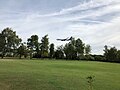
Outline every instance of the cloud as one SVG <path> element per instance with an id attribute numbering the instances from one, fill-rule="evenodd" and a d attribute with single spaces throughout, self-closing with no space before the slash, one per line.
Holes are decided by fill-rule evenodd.
<path id="1" fill-rule="evenodd" d="M 5 11 L 0 13 L 1 14 L 0 19 L 1 19 L 0 24 L 0 28 L 1 30 L 6 27 L 9 26 L 11 27 L 18 32 L 18 34 L 22 37 L 24 41 L 33 34 L 35 34 L 39 35 L 40 38 L 46 34 L 49 34 L 50 40 L 50 42 L 52 42 L 56 44 L 57 45 L 64 44 L 67 42 L 59 42 L 55 40 L 58 38 L 64 38 L 68 37 L 73 36 L 77 38 L 81 38 L 86 44 L 90 44 L 92 47 L 92 53 L 101 54 L 103 53 L 102 48 L 103 50 L 104 45 L 110 45 L 115 46 L 120 49 L 120 43 L 118 43 L 120 38 L 120 24 L 119 26 L 120 20 L 120 4 L 119 0 L 89 0 L 91 1 L 81 2 L 79 3 L 75 6 L 68 8 L 64 8 L 59 11 L 47 14 L 40 14 L 42 13 L 38 11 L 36 12 L 32 11 L 32 12 L 16 11 Z"/>

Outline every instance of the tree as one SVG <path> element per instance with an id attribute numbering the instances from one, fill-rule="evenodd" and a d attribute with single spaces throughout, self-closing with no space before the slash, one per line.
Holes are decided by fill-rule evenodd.
<path id="1" fill-rule="evenodd" d="M 120 50 L 118 50 L 117 53 L 117 61 L 120 62 Z"/>
<path id="2" fill-rule="evenodd" d="M 66 56 L 66 59 L 76 59 L 77 55 L 75 47 L 72 43 L 67 43 L 69 44 L 66 44 L 64 48 L 64 52 Z"/>
<path id="3" fill-rule="evenodd" d="M 114 47 L 110 47 L 110 49 L 108 49 L 108 46 L 105 46 L 104 53 L 105 51 L 104 55 L 107 61 L 116 61 L 117 59 L 117 49 Z"/>
<path id="4" fill-rule="evenodd" d="M 55 52 L 55 56 L 53 56 L 57 59 L 64 59 L 64 57 L 63 46 L 61 45 L 62 46 L 58 46 L 56 51 Z"/>
<path id="5" fill-rule="evenodd" d="M 86 45 L 85 48 L 85 54 L 88 55 L 90 54 L 91 50 L 91 46 L 90 45 Z"/>
<path id="6" fill-rule="evenodd" d="M 3 44 L 3 50 L 4 48 L 3 53 L 4 51 L 3 58 L 4 56 L 5 55 L 14 56 L 16 54 L 18 46 L 19 46 L 22 40 L 22 39 L 18 37 L 19 36 L 15 34 L 17 33 L 10 28 L 6 28 L 1 32 L 1 36 L 3 40 L 0 40 L 4 42 L 2 42 Z"/>
<path id="7" fill-rule="evenodd" d="M 20 60 L 23 55 L 26 59 L 28 53 L 27 48 L 27 47 L 22 43 L 18 49 L 18 54 L 20 58 Z"/>
<path id="8" fill-rule="evenodd" d="M 77 55 L 76 49 L 75 44 L 76 46 L 76 42 L 75 38 L 71 38 L 71 41 L 69 43 L 65 44 L 64 48 L 64 52 L 66 57 L 66 59 L 72 59 L 70 60 L 75 59 L 76 59 Z"/>
<path id="9" fill-rule="evenodd" d="M 75 45 L 77 53 L 77 55 L 83 55 L 84 53 L 84 44 L 81 39 L 78 38 L 76 41 L 76 45 Z"/>
<path id="10" fill-rule="evenodd" d="M 54 56 L 54 52 L 55 54 L 54 49 L 54 44 L 52 44 L 54 43 L 50 44 L 50 58 L 53 58 Z"/>
<path id="11" fill-rule="evenodd" d="M 106 60 L 109 58 L 108 52 L 109 50 L 107 45 L 105 45 L 104 48 L 103 52 L 104 50 L 104 56 Z"/>
<path id="12" fill-rule="evenodd" d="M 6 42 L 5 44 L 5 38 L 0 32 L 0 52 L 2 59 L 4 56 L 6 51 L 4 50 L 6 50 L 5 46 Z"/>
<path id="13" fill-rule="evenodd" d="M 46 36 L 42 37 L 40 46 L 41 52 L 41 57 L 44 58 L 48 57 L 48 53 L 49 45 L 49 40 L 48 35 L 44 35 Z"/>
<path id="14" fill-rule="evenodd" d="M 108 52 L 109 56 L 108 60 L 115 61 L 117 61 L 117 49 L 115 47 L 111 47 L 113 48 L 110 48 L 109 53 Z"/>
<path id="15" fill-rule="evenodd" d="M 84 54 L 84 43 L 82 42 L 83 41 L 78 38 L 76 41 L 73 37 L 70 42 L 66 44 L 64 48 L 64 52 L 66 57 L 66 59 L 78 59 L 79 56 L 79 58 L 82 57 Z"/>
<path id="16" fill-rule="evenodd" d="M 39 39 L 37 35 L 33 35 L 29 38 L 28 38 L 27 42 L 27 46 L 29 50 L 30 55 L 30 59 L 32 59 L 33 55 L 33 54 L 38 53 L 39 53 L 39 44 L 38 39 Z"/>

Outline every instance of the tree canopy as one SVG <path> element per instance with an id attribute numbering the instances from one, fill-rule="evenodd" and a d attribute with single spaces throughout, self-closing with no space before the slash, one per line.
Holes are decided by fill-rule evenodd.
<path id="1" fill-rule="evenodd" d="M 30 57 L 30 59 L 35 58 L 54 58 L 59 59 L 76 60 L 94 60 L 101 61 L 116 62 L 120 62 L 120 50 L 119 50 L 115 47 L 109 47 L 106 45 L 105 44 L 104 51 L 104 55 L 92 55 L 91 52 L 91 46 L 89 44 L 85 44 L 82 40 L 81 38 L 77 38 L 77 39 L 73 37 L 70 38 L 65 45 L 57 46 L 57 48 L 56 48 L 54 43 L 51 43 L 49 46 L 49 39 L 48 35 L 46 35 L 39 40 L 39 36 L 37 35 L 31 35 L 27 40 L 27 42 L 23 43 L 21 38 L 15 33 L 17 32 L 12 30 L 14 29 L 8 27 L 4 29 L 0 32 L 0 54 L 1 58 L 6 57 L 17 57 L 22 58 L 24 55 L 25 59 L 26 57 Z"/>
<path id="2" fill-rule="evenodd" d="M 19 36 L 15 34 L 17 33 L 10 28 L 5 28 L 0 34 L 0 40 L 1 46 L 0 44 L 2 51 L 1 49 L 2 59 L 5 55 L 14 56 L 16 54 L 17 50 L 17 49 L 19 46 L 22 40 L 23 39 L 19 38 Z"/>

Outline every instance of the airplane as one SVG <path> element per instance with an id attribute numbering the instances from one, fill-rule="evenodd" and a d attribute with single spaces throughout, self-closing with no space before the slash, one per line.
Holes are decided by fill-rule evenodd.
<path id="1" fill-rule="evenodd" d="M 72 35 L 68 40 L 69 41 L 73 39 Z"/>
<path id="2" fill-rule="evenodd" d="M 68 38 L 70 37 L 66 38 L 67 39 L 56 39 L 59 41 L 68 41 L 72 40 L 73 37 Z"/>

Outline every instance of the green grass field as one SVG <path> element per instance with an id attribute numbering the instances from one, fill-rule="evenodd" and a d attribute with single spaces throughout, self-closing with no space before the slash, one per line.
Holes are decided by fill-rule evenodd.
<path id="1" fill-rule="evenodd" d="M 0 59 L 0 90 L 88 90 L 88 87 L 86 77 L 90 75 L 94 75 L 95 76 L 94 87 L 93 85 L 94 89 L 92 90 L 120 90 L 120 64 L 110 63 L 97 62 L 77 61 L 73 61 L 51 60 L 16 60 Z"/>

